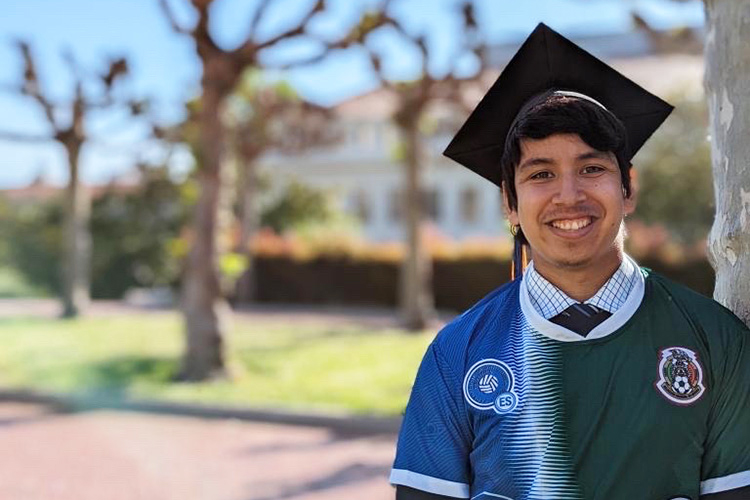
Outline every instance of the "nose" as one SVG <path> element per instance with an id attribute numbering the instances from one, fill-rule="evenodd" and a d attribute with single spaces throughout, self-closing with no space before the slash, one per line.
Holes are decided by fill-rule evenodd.
<path id="1" fill-rule="evenodd" d="M 560 176 L 557 185 L 558 189 L 553 199 L 553 203 L 560 205 L 574 205 L 585 200 L 585 193 L 583 189 L 582 183 L 578 176 L 573 173 L 565 173 Z"/>

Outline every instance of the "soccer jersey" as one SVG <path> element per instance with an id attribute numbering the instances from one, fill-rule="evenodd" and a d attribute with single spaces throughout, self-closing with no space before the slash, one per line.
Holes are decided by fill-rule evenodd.
<path id="1" fill-rule="evenodd" d="M 687 499 L 750 485 L 750 331 L 730 312 L 715 302 L 657 275 L 639 272 L 636 284 L 620 308 L 584 338 L 545 319 L 531 304 L 524 280 L 517 280 L 497 290 L 445 327 L 430 346 L 422 362 L 403 421 L 391 482 L 438 494 L 462 498 L 497 498 L 509 500 L 626 499 L 652 500 Z"/>

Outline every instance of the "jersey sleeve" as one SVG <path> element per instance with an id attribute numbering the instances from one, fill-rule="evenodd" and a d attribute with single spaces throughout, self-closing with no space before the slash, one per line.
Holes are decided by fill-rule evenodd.
<path id="1" fill-rule="evenodd" d="M 745 487 L 750 485 L 750 331 L 735 317 L 727 312 L 727 329 L 731 334 L 722 351 L 722 359 L 714 369 L 714 398 L 708 424 L 708 431 L 705 443 L 701 474 L 701 495 L 709 495 Z"/>
<path id="2" fill-rule="evenodd" d="M 460 498 L 469 498 L 470 478 L 469 455 L 471 447 L 471 434 L 462 393 L 461 381 L 441 355 L 438 345 L 434 342 L 428 349 L 421 363 L 406 410 L 399 435 L 395 460 L 390 479 L 391 484 L 406 486 L 431 493 Z"/>

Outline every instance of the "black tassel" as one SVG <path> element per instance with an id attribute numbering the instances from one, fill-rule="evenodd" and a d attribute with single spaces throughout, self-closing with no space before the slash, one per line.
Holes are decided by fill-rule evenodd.
<path id="1" fill-rule="evenodd" d="M 525 243 L 525 238 L 519 226 L 517 226 L 511 231 L 514 237 L 514 244 L 513 257 L 511 265 L 511 281 L 522 276 L 528 264 L 528 256 L 527 252 L 528 250 Z"/>
<path id="2" fill-rule="evenodd" d="M 515 279 L 522 276 L 524 268 L 523 261 L 523 255 L 524 251 L 522 241 L 517 234 L 514 238 L 514 246 L 512 263 L 511 276 L 511 280 Z"/>

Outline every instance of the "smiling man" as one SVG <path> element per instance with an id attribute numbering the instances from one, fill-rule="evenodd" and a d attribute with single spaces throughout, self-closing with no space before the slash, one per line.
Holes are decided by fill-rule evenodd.
<path id="1" fill-rule="evenodd" d="M 404 417 L 391 479 L 399 500 L 452 498 L 658 500 L 750 500 L 750 332 L 729 310 L 639 266 L 623 252 L 624 220 L 637 204 L 631 183 L 631 158 L 670 113 L 671 107 L 542 24 L 530 36 L 450 144 L 445 154 L 501 187 L 517 244 L 529 246 L 532 260 L 521 277 L 496 290 L 445 327 L 430 346 L 420 367 Z"/>

